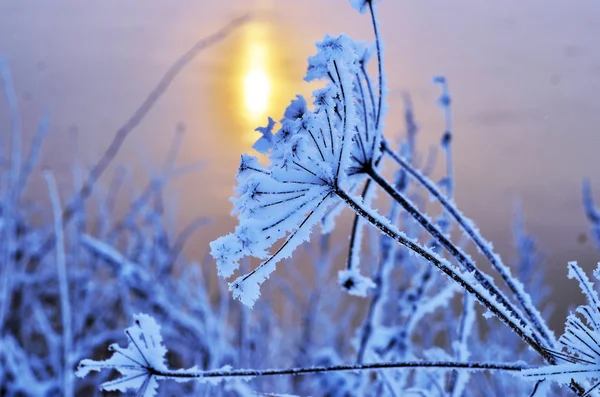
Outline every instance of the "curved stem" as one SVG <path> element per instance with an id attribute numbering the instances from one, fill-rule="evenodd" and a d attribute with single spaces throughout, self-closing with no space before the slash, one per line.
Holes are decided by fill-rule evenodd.
<path id="1" fill-rule="evenodd" d="M 524 329 L 529 328 L 529 324 L 524 320 L 524 316 L 520 312 L 489 279 L 486 275 L 479 271 L 471 259 L 459 248 L 454 244 L 440 231 L 438 227 L 431 222 L 411 203 L 399 192 L 392 186 L 376 171 L 372 169 L 367 169 L 367 174 L 381 187 L 398 203 L 438 242 L 467 270 L 473 274 L 478 283 L 479 283 L 494 296 L 498 303 L 505 307 L 520 323 Z M 537 340 L 537 334 L 532 336 Z"/>
<path id="2" fill-rule="evenodd" d="M 404 159 L 390 148 L 388 142 L 382 141 L 383 152 L 387 154 L 410 174 L 414 178 L 427 189 L 429 193 L 437 199 L 445 210 L 450 214 L 483 254 L 500 276 L 505 284 L 514 295 L 534 327 L 548 345 L 553 348 L 555 339 L 552 332 L 547 326 L 539 311 L 534 307 L 530 297 L 524 289 L 523 285 L 512 277 L 510 270 L 502 261 L 500 257 L 495 253 L 490 245 L 473 226 L 472 222 L 461 214 L 456 208 L 429 179 L 413 167 L 408 161 Z"/>
<path id="3" fill-rule="evenodd" d="M 372 0 L 368 2 L 372 20 L 372 22 L 375 36 L 377 52 L 378 60 L 378 68 L 379 90 L 378 107 L 377 111 L 375 128 L 377 132 L 380 126 L 381 112 L 382 108 L 383 96 L 383 59 L 377 20 L 376 19 L 375 11 Z"/>
<path id="4" fill-rule="evenodd" d="M 408 238 L 398 230 L 386 219 L 380 216 L 372 214 L 370 209 L 365 207 L 341 189 L 337 188 L 335 192 L 353 211 L 365 219 L 372 225 L 383 233 L 412 251 L 435 266 L 471 294 L 485 307 L 496 316 L 506 325 L 514 331 L 517 335 L 550 363 L 554 364 L 555 360 L 531 334 L 519 324 L 515 323 L 506 312 L 504 308 L 500 308 L 493 303 L 494 299 L 488 291 L 475 283 L 469 275 L 465 275 L 447 261 L 434 252 L 427 248 L 423 247 L 414 241 Z"/>
<path id="5" fill-rule="evenodd" d="M 246 15 L 233 20 L 222 29 L 196 43 L 172 65 L 130 118 L 116 131 L 112 141 L 100 159 L 89 173 L 83 185 L 79 191 L 64 208 L 62 213 L 63 223 L 66 225 L 80 208 L 82 203 L 90 196 L 96 183 L 101 177 L 119 152 L 127 137 L 144 119 L 181 71 L 202 51 L 226 38 L 229 34 L 249 20 L 250 16 Z M 54 235 L 49 235 L 29 262 L 39 262 L 54 245 Z"/>

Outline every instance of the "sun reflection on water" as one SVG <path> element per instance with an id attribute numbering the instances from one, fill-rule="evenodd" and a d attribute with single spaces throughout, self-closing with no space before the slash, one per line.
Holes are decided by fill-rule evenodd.
<path id="1" fill-rule="evenodd" d="M 246 115 L 250 122 L 257 122 L 264 118 L 267 110 L 269 106 L 271 90 L 271 83 L 266 62 L 266 58 L 267 52 L 264 43 L 251 43 L 249 50 L 249 56 L 247 69 L 244 76 L 243 93 L 245 104 Z"/>
<path id="2" fill-rule="evenodd" d="M 240 74 L 242 81 L 238 86 L 239 90 L 238 98 L 243 101 L 242 107 L 245 127 L 244 140 L 248 143 L 254 142 L 258 136 L 254 129 L 259 125 L 264 124 L 272 109 L 274 82 L 275 84 L 276 65 L 271 61 L 277 55 L 266 24 L 253 23 L 248 26 L 244 36 L 243 55 Z"/>
<path id="3" fill-rule="evenodd" d="M 245 26 L 221 47 L 219 66 L 212 78 L 212 116 L 221 144 L 236 153 L 250 151 L 253 144 L 261 135 L 254 130 L 260 126 L 266 126 L 269 115 L 276 120 L 280 119 L 286 107 L 297 94 L 306 94 L 309 89 L 303 82 L 305 55 L 298 53 L 295 37 L 288 32 L 287 28 L 279 25 L 269 18 L 253 20 Z"/>

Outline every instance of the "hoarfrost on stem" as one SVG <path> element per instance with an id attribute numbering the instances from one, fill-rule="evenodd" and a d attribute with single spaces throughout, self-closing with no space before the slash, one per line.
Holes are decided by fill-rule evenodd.
<path id="1" fill-rule="evenodd" d="M 576 311 L 567 317 L 564 334 L 558 339 L 564 350 L 551 352 L 561 363 L 560 364 L 525 370 L 522 375 L 527 378 L 539 380 L 551 380 L 564 385 L 569 385 L 574 380 L 582 383 L 588 381 L 593 382 L 591 387 L 583 394 L 587 396 L 600 387 L 600 300 L 593 284 L 576 262 L 570 262 L 568 266 L 569 270 L 568 275 L 569 279 L 575 279 L 579 282 L 579 286 L 588 303 L 577 307 Z M 595 278 L 600 281 L 600 262 L 594 273 Z"/>

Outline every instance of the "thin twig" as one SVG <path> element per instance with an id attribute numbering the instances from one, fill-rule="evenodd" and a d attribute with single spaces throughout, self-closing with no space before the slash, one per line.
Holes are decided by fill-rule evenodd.
<path id="1" fill-rule="evenodd" d="M 71 365 L 72 339 L 71 310 L 69 294 L 69 282 L 67 274 L 65 250 L 64 231 L 64 226 L 62 222 L 60 200 L 58 190 L 54 176 L 51 172 L 45 170 L 44 175 L 47 184 L 53 211 L 54 221 L 54 228 L 56 255 L 56 262 L 58 275 L 61 313 L 63 344 L 63 367 L 62 371 L 63 389 L 64 396 L 69 397 L 73 396 L 74 391 L 72 379 L 73 377 Z"/>
<path id="2" fill-rule="evenodd" d="M 65 208 L 62 216 L 64 225 L 69 222 L 83 201 L 87 199 L 92 192 L 94 186 L 116 156 L 120 150 L 125 140 L 129 135 L 141 122 L 179 74 L 200 52 L 226 38 L 229 34 L 249 20 L 250 15 L 245 15 L 232 21 L 215 33 L 199 41 L 176 61 L 167 71 L 135 112 L 116 132 L 112 141 L 99 161 L 92 169 L 82 187 Z M 34 260 L 38 260 L 42 257 L 52 248 L 54 238 L 51 234 L 45 241 L 34 256 Z"/>

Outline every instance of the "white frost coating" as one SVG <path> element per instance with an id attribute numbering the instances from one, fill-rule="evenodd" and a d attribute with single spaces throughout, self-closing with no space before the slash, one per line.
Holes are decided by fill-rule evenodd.
<path id="1" fill-rule="evenodd" d="M 503 280 L 515 294 L 517 298 L 528 313 L 528 317 L 530 317 L 534 324 L 534 328 L 544 334 L 550 345 L 554 345 L 556 339 L 554 333 L 548 327 L 541 314 L 535 307 L 530 296 L 525 290 L 524 286 L 517 278 L 512 275 L 510 270 L 503 262 L 500 256 L 494 251 L 493 244 L 484 238 L 473 222 L 459 211 L 456 205 L 453 201 L 445 196 L 427 176 L 412 166 L 410 162 L 390 150 L 386 152 L 413 177 L 423 185 L 430 193 L 433 197 L 437 198 L 444 208 L 459 224 L 467 236 L 471 238 L 475 244 L 478 250 L 486 256 L 495 269 L 501 275 Z"/>
<path id="2" fill-rule="evenodd" d="M 240 277 L 233 282 L 229 284 L 229 290 L 232 291 L 234 298 L 239 300 L 245 305 L 251 308 L 260 296 L 260 287 L 275 269 L 276 263 L 283 259 L 291 257 L 292 253 L 301 243 L 309 240 L 312 227 L 319 221 L 326 211 L 329 205 L 334 199 L 326 196 L 322 204 L 317 206 L 313 213 L 308 216 L 302 228 L 295 230 L 286 241 L 282 247 L 272 256 L 260 265 L 252 272 L 246 275 Z"/>
<path id="3" fill-rule="evenodd" d="M 92 371 L 115 370 L 122 375 L 118 378 L 101 384 L 100 389 L 107 391 L 118 391 L 125 392 L 131 389 L 136 390 L 136 396 L 145 397 L 155 396 L 158 388 L 158 381 L 168 379 L 180 383 L 194 381 L 214 385 L 218 384 L 233 373 L 232 367 L 228 365 L 209 371 L 200 370 L 197 366 L 187 369 L 169 370 L 166 365 L 165 358 L 167 351 L 162 342 L 160 327 L 152 317 L 145 314 L 134 315 L 135 324 L 124 331 L 129 340 L 128 347 L 123 348 L 114 343 L 108 349 L 115 352 L 108 360 L 98 361 L 87 359 L 82 360 L 77 368 L 76 375 L 82 378 L 88 375 Z M 235 379 L 242 381 L 249 381 L 255 376 L 251 374 L 236 374 Z"/>
<path id="4" fill-rule="evenodd" d="M 362 297 L 366 297 L 369 290 L 376 287 L 376 285 L 371 279 L 360 274 L 357 269 L 346 269 L 338 272 L 338 283 L 351 295 Z"/>
<path id="5" fill-rule="evenodd" d="M 128 276 L 132 274 L 137 266 L 136 264 L 132 262 L 110 245 L 104 242 L 99 240 L 88 234 L 83 234 L 81 238 L 81 243 L 91 251 L 109 262 L 120 266 L 119 269 L 119 273 L 124 276 Z"/>
<path id="6" fill-rule="evenodd" d="M 115 352 L 108 360 L 98 361 L 87 359 L 81 361 L 76 372 L 77 377 L 85 377 L 90 371 L 101 371 L 105 369 L 113 369 L 119 372 L 122 376 L 114 380 L 101 384 L 100 388 L 107 391 L 119 391 L 124 392 L 130 389 L 138 389 L 138 395 L 145 397 L 155 396 L 158 385 L 156 377 L 149 372 L 149 368 L 166 372 L 165 357 L 167 350 L 163 345 L 160 331 L 160 327 L 152 317 L 144 314 L 134 315 L 135 323 L 132 327 L 127 328 L 125 332 L 129 340 L 129 345 L 125 349 L 115 344 L 111 345 L 108 349 Z"/>
<path id="7" fill-rule="evenodd" d="M 350 3 L 352 6 L 354 8 L 362 14 L 363 13 L 367 10 L 368 6 L 368 3 L 372 0 L 350 0 Z"/>

